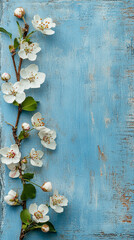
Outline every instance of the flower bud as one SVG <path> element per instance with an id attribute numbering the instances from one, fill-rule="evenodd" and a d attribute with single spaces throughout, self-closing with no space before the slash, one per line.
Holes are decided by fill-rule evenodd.
<path id="1" fill-rule="evenodd" d="M 25 14 L 25 10 L 21 7 L 17 8 L 16 8 L 14 12 L 14 16 L 16 16 L 18 18 L 22 18 Z"/>
<path id="2" fill-rule="evenodd" d="M 28 130 L 30 129 L 30 125 L 27 123 L 23 123 L 22 125 L 22 129 L 27 131 Z"/>
<path id="3" fill-rule="evenodd" d="M 51 192 L 52 190 L 52 186 L 51 182 L 45 182 L 41 187 L 41 189 L 45 192 Z"/>
<path id="4" fill-rule="evenodd" d="M 27 162 L 27 159 L 25 158 L 23 159 L 22 159 L 21 163 L 24 164 L 28 163 Z"/>
<path id="5" fill-rule="evenodd" d="M 48 225 L 47 224 L 43 224 L 45 225 L 42 225 L 41 229 L 43 233 L 44 232 L 46 233 L 49 232 L 50 229 Z"/>
<path id="6" fill-rule="evenodd" d="M 7 81 L 11 78 L 10 74 L 6 73 L 3 73 L 1 76 L 1 78 L 3 81 Z"/>

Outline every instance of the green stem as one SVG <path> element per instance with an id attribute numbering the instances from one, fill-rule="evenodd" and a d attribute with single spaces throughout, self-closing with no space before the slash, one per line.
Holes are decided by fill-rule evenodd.
<path id="1" fill-rule="evenodd" d="M 23 180 L 31 183 L 39 187 L 40 188 L 42 187 L 37 184 L 27 179 L 23 179 Z"/>

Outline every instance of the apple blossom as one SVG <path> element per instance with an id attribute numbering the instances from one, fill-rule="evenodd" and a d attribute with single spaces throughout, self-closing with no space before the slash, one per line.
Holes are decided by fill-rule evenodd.
<path id="1" fill-rule="evenodd" d="M 21 83 L 22 85 L 23 83 L 24 89 L 35 88 L 39 88 L 42 83 L 44 83 L 46 75 L 44 74 L 46 73 L 38 72 L 38 66 L 36 64 L 32 64 L 27 67 L 22 69 L 21 68 L 20 74 L 22 78 Z"/>
<path id="2" fill-rule="evenodd" d="M 26 96 L 24 92 L 24 90 L 20 83 L 21 82 L 16 82 L 14 85 L 11 83 L 6 82 L 8 83 L 3 83 L 2 86 L 2 91 L 5 95 L 3 96 L 4 100 L 8 103 L 14 103 L 12 102 L 16 101 L 20 104 L 21 103 L 25 100 Z"/>
<path id="3" fill-rule="evenodd" d="M 16 144 L 12 144 L 10 148 L 7 147 L 0 149 L 0 153 L 3 157 L 1 158 L 1 162 L 7 165 L 12 164 L 10 163 L 15 163 L 15 164 L 19 162 L 21 157 L 21 153 L 19 151 L 18 145 Z"/>
<path id="4" fill-rule="evenodd" d="M 51 130 L 48 128 L 44 127 L 39 133 L 40 134 L 38 134 L 41 139 L 41 143 L 44 147 L 49 149 L 54 150 L 56 149 L 56 143 L 54 139 L 56 138 L 56 134 L 55 130 Z"/>
<path id="5" fill-rule="evenodd" d="M 27 131 L 30 130 L 30 125 L 27 123 L 23 123 L 22 125 L 22 129 Z"/>
<path id="6" fill-rule="evenodd" d="M 11 170 L 9 173 L 9 177 L 14 178 L 18 178 L 20 175 L 19 166 L 20 168 L 19 163 L 16 164 L 12 163 L 6 166 Z M 21 170 L 22 174 L 23 174 L 26 167 L 26 165 L 25 164 L 21 164 Z"/>
<path id="7" fill-rule="evenodd" d="M 33 220 L 37 223 L 41 222 L 45 222 L 49 221 L 49 216 L 45 215 L 47 214 L 49 210 L 47 206 L 45 204 L 41 204 L 38 208 L 36 203 L 32 204 L 31 204 L 29 208 L 29 213 L 33 215 L 32 216 Z"/>
<path id="8" fill-rule="evenodd" d="M 21 7 L 17 8 L 16 8 L 14 12 L 14 16 L 16 16 L 18 18 L 22 18 L 25 14 L 25 10 Z"/>
<path id="9" fill-rule="evenodd" d="M 32 21 L 33 27 L 37 30 L 42 32 L 43 34 L 48 35 L 52 35 L 56 32 L 54 31 L 50 28 L 54 28 L 56 25 L 51 18 L 46 18 L 42 20 L 39 15 L 35 15 L 33 20 Z"/>
<path id="10" fill-rule="evenodd" d="M 10 74 L 6 73 L 4 73 L 1 75 L 1 79 L 4 81 L 6 81 L 10 80 L 11 77 Z"/>
<path id="11" fill-rule="evenodd" d="M 4 201 L 9 205 L 13 206 L 17 205 L 21 205 L 19 204 L 18 195 L 14 190 L 10 190 L 8 193 L 8 195 L 4 197 Z"/>
<path id="12" fill-rule="evenodd" d="M 55 191 L 54 192 L 54 193 L 52 197 L 50 197 L 50 206 L 53 210 L 54 209 L 55 212 L 60 213 L 64 211 L 63 206 L 67 206 L 68 205 L 68 201 L 67 198 L 66 198 L 63 196 L 59 195 L 57 190 Z"/>
<path id="13" fill-rule="evenodd" d="M 42 121 L 44 118 L 43 119 L 41 113 L 38 112 L 34 114 L 31 119 L 32 125 L 36 130 L 39 130 L 44 129 L 44 125 L 45 125 L 43 121 Z"/>
<path id="14" fill-rule="evenodd" d="M 44 232 L 46 233 L 49 232 L 50 229 L 48 225 L 47 224 L 43 224 L 45 225 L 42 225 L 41 229 L 43 233 Z"/>
<path id="15" fill-rule="evenodd" d="M 19 57 L 23 59 L 29 59 L 31 61 L 35 61 L 37 57 L 37 56 L 36 54 L 41 51 L 41 48 L 40 48 L 38 43 L 29 43 L 23 40 L 20 44 L 20 49 L 18 53 Z"/>
<path id="16" fill-rule="evenodd" d="M 43 163 L 40 159 L 43 157 L 44 153 L 40 150 L 35 151 L 34 147 L 33 149 L 32 147 L 30 154 L 30 161 L 31 165 L 39 167 L 42 167 Z"/>
<path id="17" fill-rule="evenodd" d="M 45 182 L 41 187 L 41 189 L 45 192 L 51 192 L 52 190 L 52 186 L 51 182 Z"/>

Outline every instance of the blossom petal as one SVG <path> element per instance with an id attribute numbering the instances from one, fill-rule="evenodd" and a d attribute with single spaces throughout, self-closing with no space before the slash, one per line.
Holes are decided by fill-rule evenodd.
<path id="1" fill-rule="evenodd" d="M 57 206 L 57 204 L 54 209 L 54 211 L 58 213 L 62 213 L 64 210 L 61 206 Z"/>
<path id="2" fill-rule="evenodd" d="M 21 85 L 24 91 L 26 88 L 26 90 L 30 88 L 30 82 L 31 81 L 27 80 L 22 79 L 20 82 Z"/>
<path id="3" fill-rule="evenodd" d="M 35 203 L 33 204 L 31 204 L 29 208 L 29 213 L 33 215 L 36 211 L 37 213 L 37 204 Z"/>
<path id="4" fill-rule="evenodd" d="M 23 59 L 26 59 L 27 57 L 27 55 L 25 51 L 26 50 L 20 49 L 18 53 L 19 57 Z"/>
<path id="5" fill-rule="evenodd" d="M 12 89 L 13 88 L 13 84 L 11 83 L 10 83 L 6 82 L 8 83 L 3 83 L 1 89 L 4 94 L 8 94 Z"/>
<path id="6" fill-rule="evenodd" d="M 24 92 L 20 93 L 17 93 L 16 96 L 16 100 L 19 104 L 23 102 L 25 100 L 26 96 Z"/>
<path id="7" fill-rule="evenodd" d="M 56 32 L 51 29 L 45 29 L 41 32 L 44 34 L 48 35 L 52 35 Z"/>
<path id="8" fill-rule="evenodd" d="M 56 142 L 55 141 L 48 143 L 42 140 L 41 139 L 41 144 L 46 148 L 53 150 L 57 149 L 56 148 Z"/>
<path id="9" fill-rule="evenodd" d="M 9 177 L 13 178 L 17 178 L 21 175 L 20 174 L 19 170 L 13 170 L 15 171 L 10 171 L 9 173 Z"/>
<path id="10" fill-rule="evenodd" d="M 38 167 L 42 167 L 43 163 L 41 160 L 33 160 L 31 159 L 30 161 L 31 165 Z"/>
<path id="11" fill-rule="evenodd" d="M 8 165 L 12 163 L 12 159 L 10 159 L 6 157 L 2 157 L 1 160 L 1 162 L 7 165 Z"/>
<path id="12" fill-rule="evenodd" d="M 4 95 L 3 97 L 5 101 L 5 102 L 9 103 L 13 103 L 14 102 L 16 97 L 12 95 Z"/>
<path id="13" fill-rule="evenodd" d="M 44 83 L 46 76 L 46 74 L 41 72 L 38 72 L 36 77 L 37 81 L 41 84 Z"/>
<path id="14" fill-rule="evenodd" d="M 49 212 L 49 211 L 48 207 L 44 204 L 42 204 L 38 207 L 38 211 L 42 212 L 44 216 L 45 215 Z"/>
<path id="15" fill-rule="evenodd" d="M 1 149 L 0 150 L 0 154 L 4 156 L 5 157 L 10 150 L 10 148 L 6 147 Z"/>
<path id="16" fill-rule="evenodd" d="M 33 53 L 28 53 L 28 59 L 31 61 L 35 61 L 37 57 L 37 55 Z"/>
<path id="17" fill-rule="evenodd" d="M 49 216 L 44 216 L 44 217 L 39 219 L 39 222 L 45 222 L 49 221 L 50 217 L 49 219 Z"/>
<path id="18" fill-rule="evenodd" d="M 12 144 L 10 149 L 13 150 L 17 155 L 19 153 L 19 149 L 17 144 L 13 144 L 13 146 Z"/>
<path id="19" fill-rule="evenodd" d="M 38 65 L 34 64 L 30 64 L 25 70 L 30 72 L 37 73 L 38 71 Z"/>
<path id="20" fill-rule="evenodd" d="M 38 155 L 40 159 L 43 157 L 44 153 L 43 151 L 39 150 L 37 150 Z"/>
<path id="21" fill-rule="evenodd" d="M 28 78 L 27 77 L 27 73 L 26 69 L 22 68 L 20 72 L 20 76 L 24 79 Z"/>

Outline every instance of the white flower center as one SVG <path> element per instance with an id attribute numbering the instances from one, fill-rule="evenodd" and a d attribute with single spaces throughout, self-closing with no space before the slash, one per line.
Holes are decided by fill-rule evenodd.
<path id="1" fill-rule="evenodd" d="M 60 199 L 58 198 L 57 198 L 56 194 L 53 198 L 52 196 L 52 199 L 53 205 L 59 205 L 63 202 L 63 198 L 62 195 Z"/>
<path id="2" fill-rule="evenodd" d="M 12 149 L 11 151 L 7 153 L 7 157 L 9 158 L 13 158 L 17 155 L 16 154 Z"/>
<path id="3" fill-rule="evenodd" d="M 35 127 L 45 126 L 43 125 L 45 125 L 43 121 L 42 122 L 43 118 L 39 119 L 39 117 L 36 122 L 33 123 Z"/>
<path id="4" fill-rule="evenodd" d="M 27 79 L 31 82 L 34 82 L 35 80 L 35 78 L 37 74 L 34 75 L 32 71 L 31 74 L 31 76 Z"/>
<path id="5" fill-rule="evenodd" d="M 11 89 L 9 94 L 14 95 L 12 96 L 16 96 L 17 93 L 15 89 L 12 90 Z"/>
<path id="6" fill-rule="evenodd" d="M 42 212 L 38 211 L 34 213 L 34 216 L 38 219 L 39 219 L 43 218 L 43 216 Z"/>
<path id="7" fill-rule="evenodd" d="M 50 136 L 46 134 L 43 138 L 43 141 L 49 144 L 50 144 Z"/>
<path id="8" fill-rule="evenodd" d="M 32 155 L 32 157 L 30 154 L 31 159 L 35 160 L 39 159 L 39 157 L 37 151 L 35 151 Z"/>
<path id="9" fill-rule="evenodd" d="M 49 21 L 45 21 L 45 23 L 43 22 L 42 21 L 39 25 L 37 20 L 36 22 L 38 25 L 37 29 L 38 28 L 40 30 L 49 29 L 50 27 L 49 28 L 50 22 Z M 42 20 L 42 19 L 41 18 L 41 20 Z"/>

